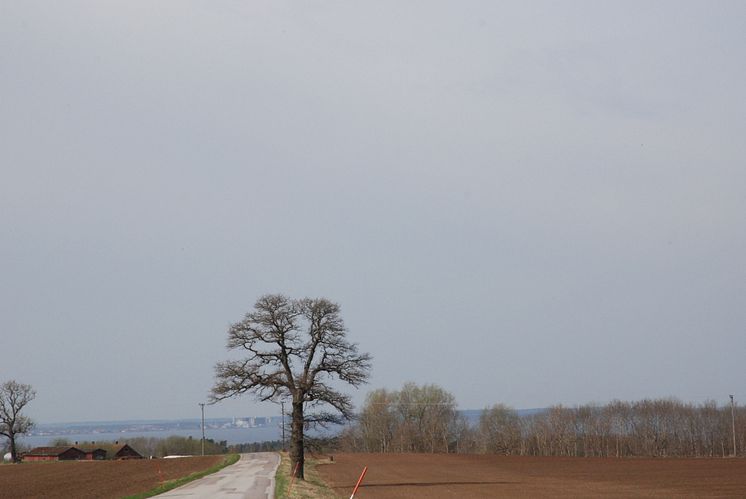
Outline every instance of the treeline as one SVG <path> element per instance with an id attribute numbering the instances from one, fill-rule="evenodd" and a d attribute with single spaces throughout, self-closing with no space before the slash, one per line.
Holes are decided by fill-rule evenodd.
<path id="1" fill-rule="evenodd" d="M 233 453 L 241 453 L 262 452 L 279 451 L 284 449 L 282 440 L 272 440 L 274 441 L 269 441 L 245 443 L 230 445 L 228 448 L 228 452 Z"/>
<path id="2" fill-rule="evenodd" d="M 616 401 L 603 405 L 588 404 L 576 407 L 554 406 L 531 416 L 521 416 L 512 408 L 499 404 L 485 409 L 477 421 L 470 421 L 457 412 L 454 396 L 435 385 L 419 386 L 409 383 L 399 391 L 376 390 L 369 394 L 356 422 L 343 431 L 339 439 L 340 446 L 346 451 L 377 452 L 446 452 L 541 456 L 654 457 L 704 457 L 727 456 L 734 454 L 731 406 L 719 406 L 713 401 L 700 404 L 685 403 L 674 399 L 660 399 L 631 402 Z M 746 448 L 746 408 L 738 406 L 734 410 L 736 434 L 735 454 L 742 457 Z"/>
<path id="3" fill-rule="evenodd" d="M 162 457 L 170 455 L 202 455 L 202 442 L 200 438 L 177 436 L 170 436 L 165 438 L 149 437 L 135 437 L 119 441 L 120 444 L 127 444 L 145 457 Z M 59 438 L 52 441 L 49 445 L 56 446 L 78 445 L 87 447 L 94 446 L 111 446 L 116 443 L 112 441 L 89 441 L 73 442 L 65 438 Z M 216 441 L 212 439 L 206 439 L 204 448 L 206 455 L 224 454 L 230 452 L 226 441 Z"/>
<path id="4" fill-rule="evenodd" d="M 274 452 L 287 450 L 287 443 L 280 440 L 274 440 L 270 441 L 266 441 L 235 444 L 230 445 L 226 448 L 228 453 Z M 304 443 L 305 450 L 312 453 L 329 453 L 335 451 L 339 448 L 338 439 L 337 435 L 329 437 L 306 437 Z"/>

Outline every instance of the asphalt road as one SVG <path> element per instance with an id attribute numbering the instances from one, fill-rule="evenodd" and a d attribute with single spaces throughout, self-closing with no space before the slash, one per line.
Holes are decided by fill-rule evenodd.
<path id="1" fill-rule="evenodd" d="M 280 456 L 275 453 L 250 453 L 242 454 L 238 462 L 215 473 L 165 493 L 156 497 L 163 498 L 206 498 L 247 499 L 274 499 L 275 473 L 280 462 Z"/>

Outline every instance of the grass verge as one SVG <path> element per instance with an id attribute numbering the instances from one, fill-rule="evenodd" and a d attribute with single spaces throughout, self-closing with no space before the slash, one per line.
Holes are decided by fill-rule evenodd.
<path id="1" fill-rule="evenodd" d="M 285 451 L 281 455 L 281 462 L 276 474 L 275 481 L 275 499 L 337 499 L 337 497 L 333 492 L 324 482 L 317 471 L 316 466 L 323 463 L 329 463 L 328 458 L 306 456 L 305 461 L 305 481 L 294 480 L 290 489 L 292 479 L 291 475 L 289 455 Z"/>
<path id="2" fill-rule="evenodd" d="M 124 499 L 142 499 L 152 497 L 163 493 L 209 475 L 237 462 L 240 457 L 239 453 L 226 456 L 223 462 L 201 471 L 193 473 L 189 475 L 165 482 L 150 490 L 145 492 L 125 497 Z"/>

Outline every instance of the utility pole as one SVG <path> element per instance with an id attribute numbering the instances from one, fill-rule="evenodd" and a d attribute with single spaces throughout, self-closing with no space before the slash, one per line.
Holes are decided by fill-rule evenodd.
<path id="1" fill-rule="evenodd" d="M 202 418 L 201 419 L 201 429 L 202 433 L 201 446 L 201 455 L 204 456 L 205 454 L 205 427 L 204 412 L 204 408 L 205 404 L 203 403 L 198 403 L 201 407 Z"/>
<path id="2" fill-rule="evenodd" d="M 734 396 L 732 393 L 730 396 L 731 405 L 732 425 L 732 431 L 733 447 L 732 456 L 736 458 L 736 440 L 735 423 L 734 400 Z"/>
<path id="3" fill-rule="evenodd" d="M 286 448 L 285 441 L 285 414 L 284 407 L 285 401 L 281 399 L 281 404 L 282 424 L 282 440 L 283 452 Z"/>

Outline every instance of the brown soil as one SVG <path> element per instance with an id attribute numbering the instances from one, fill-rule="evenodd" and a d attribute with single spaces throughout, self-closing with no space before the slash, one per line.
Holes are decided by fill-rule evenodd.
<path id="1" fill-rule="evenodd" d="M 103 498 L 116 498 L 143 492 L 153 489 L 163 481 L 175 479 L 210 467 L 223 461 L 224 456 L 206 456 L 174 459 L 135 460 L 113 461 L 76 461 L 46 462 L 0 465 L 0 498 L 76 498 L 80 499 Z"/>
<path id="2" fill-rule="evenodd" d="M 709 497 L 746 497 L 746 459 L 635 459 L 516 457 L 471 455 L 392 454 L 335 454 L 333 463 L 318 465 L 318 471 L 339 497 L 348 498 L 363 468 L 368 465 L 368 472 L 355 499 L 414 498 L 484 498 L 495 497 L 546 498 Z"/>

